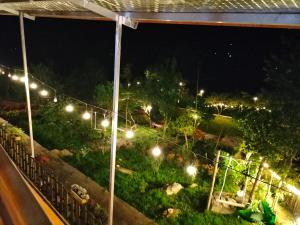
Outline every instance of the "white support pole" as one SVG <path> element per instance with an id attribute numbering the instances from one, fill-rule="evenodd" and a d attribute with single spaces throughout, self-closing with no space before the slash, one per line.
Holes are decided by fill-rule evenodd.
<path id="1" fill-rule="evenodd" d="M 207 205 L 207 210 L 210 210 L 212 199 L 214 188 L 216 177 L 218 169 L 218 167 L 220 156 L 221 151 L 219 150 L 218 149 L 217 154 L 215 164 L 213 177 L 210 191 Z"/>
<path id="2" fill-rule="evenodd" d="M 32 121 L 31 109 L 30 94 L 29 88 L 28 69 L 27 62 L 26 47 L 25 38 L 23 13 L 21 12 L 19 13 L 20 25 L 21 40 L 22 50 L 23 61 L 25 84 L 26 99 L 27 105 L 28 120 L 29 128 L 30 143 L 31 151 L 31 157 L 33 158 L 35 157 L 34 146 L 33 136 Z"/>
<path id="3" fill-rule="evenodd" d="M 121 49 L 122 26 L 122 17 L 118 16 L 116 20 L 115 46 L 114 77 L 114 83 L 113 102 L 112 123 L 111 146 L 110 169 L 110 176 L 109 191 L 110 197 L 109 201 L 108 220 L 108 225 L 113 225 L 113 219 L 114 197 L 114 191 L 115 175 L 116 153 L 117 134 L 118 120 L 118 107 L 119 93 L 120 71 Z"/>
<path id="4" fill-rule="evenodd" d="M 226 168 L 226 170 L 224 176 L 223 182 L 221 190 L 219 194 L 219 199 L 221 199 L 222 194 L 225 184 L 227 176 L 228 170 L 231 165 L 232 159 L 233 159 L 232 156 L 230 156 L 228 164 Z"/>

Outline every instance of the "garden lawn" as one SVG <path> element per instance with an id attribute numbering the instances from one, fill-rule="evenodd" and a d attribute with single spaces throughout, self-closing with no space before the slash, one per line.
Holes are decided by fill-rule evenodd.
<path id="1" fill-rule="evenodd" d="M 124 149 L 117 152 L 117 164 L 135 172 L 131 175 L 122 173 L 117 170 L 115 187 L 116 195 L 130 204 L 149 217 L 155 220 L 159 225 L 217 225 L 222 224 L 227 225 L 250 224 L 238 218 L 235 215 L 229 216 L 216 215 L 211 213 L 203 213 L 207 203 L 207 197 L 209 189 L 209 183 L 198 176 L 193 179 L 186 174 L 182 167 L 171 161 L 164 160 L 160 163 L 154 160 L 151 156 L 144 152 L 131 149 Z M 66 157 L 65 160 L 103 186 L 108 187 L 109 173 L 109 153 L 91 152 L 83 154 L 79 152 L 75 155 L 71 157 Z M 167 186 L 175 182 L 180 183 L 184 188 L 178 194 L 170 196 L 166 195 L 166 190 Z M 169 208 L 175 208 L 180 210 L 180 214 L 176 217 L 172 217 L 167 218 L 163 215 L 164 211 Z M 193 183 L 198 183 L 196 187 L 189 187 Z"/>

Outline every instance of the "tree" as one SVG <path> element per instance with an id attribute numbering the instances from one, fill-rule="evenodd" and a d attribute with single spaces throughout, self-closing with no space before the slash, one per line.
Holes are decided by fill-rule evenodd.
<path id="1" fill-rule="evenodd" d="M 181 73 L 178 71 L 177 64 L 175 59 L 167 59 L 162 64 L 158 64 L 151 67 L 145 72 L 145 78 L 141 86 L 136 88 L 136 90 L 140 95 L 143 100 L 152 104 L 153 106 L 158 108 L 159 113 L 163 116 L 164 124 L 164 136 L 167 129 L 170 121 L 178 114 L 178 109 L 180 105 L 181 101 L 183 101 L 186 93 L 186 89 L 184 83 Z"/>

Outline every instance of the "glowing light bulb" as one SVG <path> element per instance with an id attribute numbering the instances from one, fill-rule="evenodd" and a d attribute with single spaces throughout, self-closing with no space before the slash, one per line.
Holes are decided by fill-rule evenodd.
<path id="1" fill-rule="evenodd" d="M 101 126 L 105 128 L 107 128 L 108 127 L 110 123 L 108 119 L 105 119 L 101 121 Z"/>
<path id="2" fill-rule="evenodd" d="M 72 104 L 68 104 L 65 108 L 66 111 L 69 112 L 69 113 L 74 111 L 74 106 Z"/>
<path id="3" fill-rule="evenodd" d="M 137 85 L 140 85 L 142 83 L 139 81 L 137 81 Z"/>
<path id="4" fill-rule="evenodd" d="M 195 166 L 191 165 L 190 165 L 186 168 L 186 172 L 191 176 L 195 176 L 197 173 L 197 168 Z"/>
<path id="5" fill-rule="evenodd" d="M 152 110 L 152 106 L 151 105 L 147 105 L 146 107 L 146 111 L 150 112 Z"/>
<path id="6" fill-rule="evenodd" d="M 184 86 L 184 83 L 183 82 L 179 82 L 179 86 Z"/>
<path id="7" fill-rule="evenodd" d="M 12 80 L 17 81 L 19 80 L 19 77 L 17 75 L 13 75 L 11 76 Z"/>
<path id="8" fill-rule="evenodd" d="M 12 75 L 9 73 L 8 76 L 10 79 Z"/>
<path id="9" fill-rule="evenodd" d="M 299 225 L 300 225 L 300 217 L 296 218 L 296 224 Z"/>
<path id="10" fill-rule="evenodd" d="M 55 96 L 53 100 L 54 103 L 57 103 L 58 101 L 57 97 Z"/>
<path id="11" fill-rule="evenodd" d="M 1 72 L 3 76 L 5 73 L 3 70 L 2 72 Z"/>
<path id="12" fill-rule="evenodd" d="M 162 152 L 159 146 L 155 146 L 152 150 L 153 151 L 151 151 L 153 156 L 155 157 L 159 157 L 160 156 Z"/>
<path id="13" fill-rule="evenodd" d="M 239 197 L 243 197 L 245 194 L 246 193 L 242 190 L 239 190 L 237 193 L 238 198 Z"/>
<path id="14" fill-rule="evenodd" d="M 263 167 L 265 168 L 269 168 L 269 164 L 265 162 L 264 164 L 263 162 Z"/>
<path id="15" fill-rule="evenodd" d="M 19 81 L 23 83 L 25 83 L 25 77 L 23 76 L 19 78 Z"/>
<path id="16" fill-rule="evenodd" d="M 33 83 L 30 84 L 30 88 L 33 89 L 37 89 L 37 84 L 33 82 Z"/>
<path id="17" fill-rule="evenodd" d="M 91 114 L 89 112 L 85 111 L 82 115 L 82 118 L 85 120 L 89 120 L 91 118 Z"/>
<path id="18" fill-rule="evenodd" d="M 258 99 L 258 97 L 254 96 L 256 97 L 253 97 L 254 102 L 256 102 Z"/>
<path id="19" fill-rule="evenodd" d="M 48 91 L 43 89 L 43 90 L 40 91 L 40 95 L 44 97 L 48 96 L 49 92 L 48 94 Z"/>
<path id="20" fill-rule="evenodd" d="M 131 130 L 127 130 L 125 135 L 127 139 L 130 139 L 134 137 L 134 132 Z"/>

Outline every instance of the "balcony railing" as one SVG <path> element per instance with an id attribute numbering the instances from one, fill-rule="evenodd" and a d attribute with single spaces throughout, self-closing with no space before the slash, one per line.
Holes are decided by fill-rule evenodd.
<path id="1" fill-rule="evenodd" d="M 52 170 L 45 165 L 30 156 L 23 143 L 17 140 L 7 132 L 5 125 L 0 128 L 0 143 L 11 158 L 23 174 L 48 201 L 57 212 L 71 225 L 103 225 L 103 218 L 95 212 L 95 205 L 90 203 L 82 204 L 76 200 L 74 198 L 70 193 L 70 190 L 65 187 L 63 182 L 56 176 L 55 171 Z"/>

